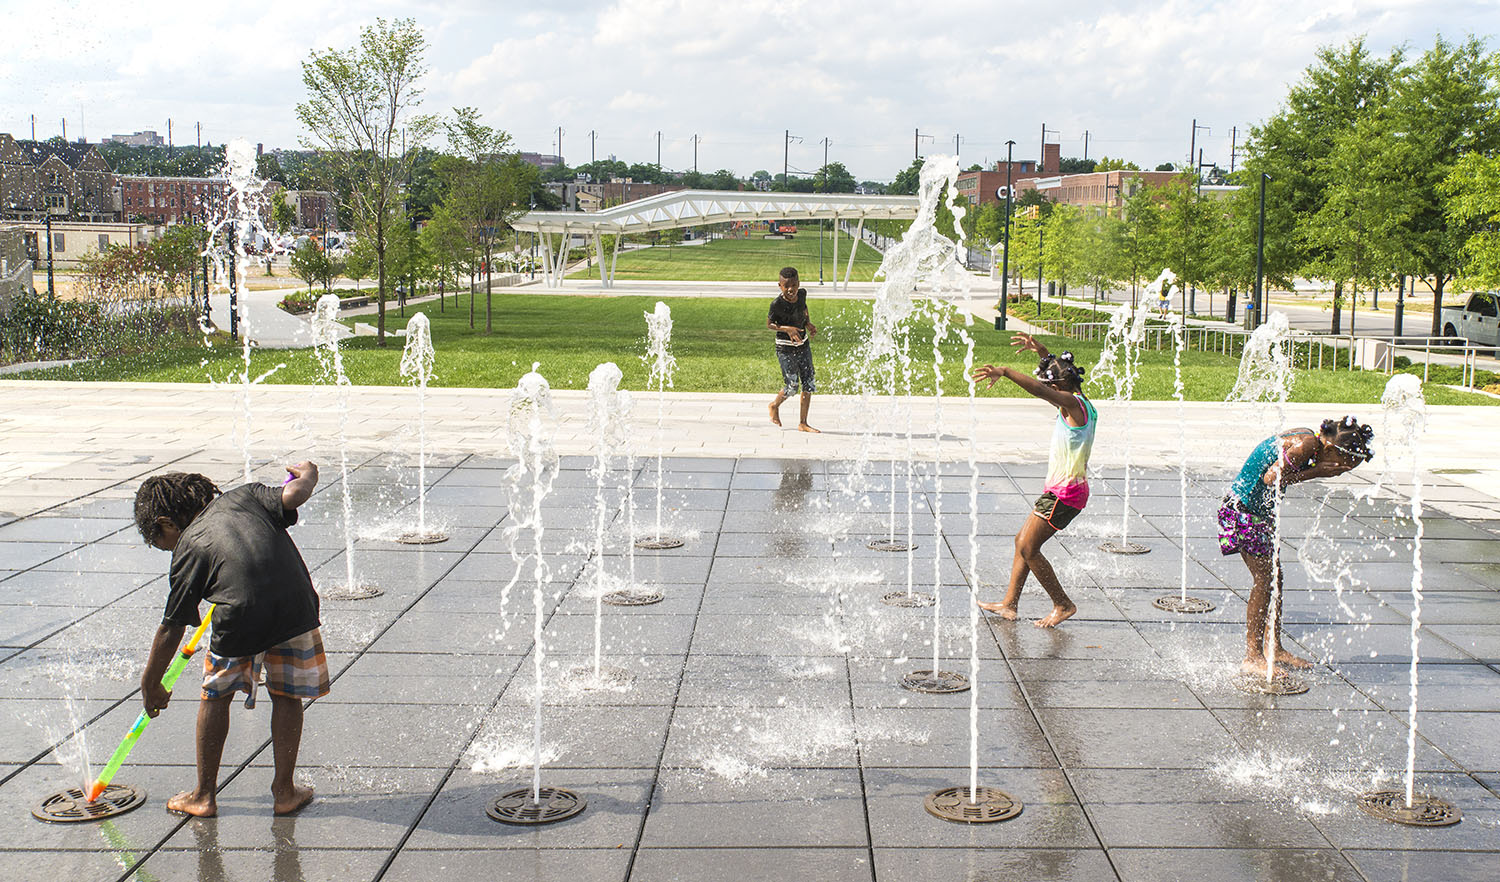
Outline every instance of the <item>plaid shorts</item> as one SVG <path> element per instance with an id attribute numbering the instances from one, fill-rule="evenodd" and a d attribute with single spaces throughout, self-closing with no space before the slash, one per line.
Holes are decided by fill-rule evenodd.
<path id="1" fill-rule="evenodd" d="M 328 670 L 319 628 L 315 628 L 256 655 L 243 657 L 225 657 L 206 652 L 202 699 L 215 699 L 232 696 L 237 690 L 246 692 L 245 707 L 254 708 L 257 688 L 263 682 L 270 694 L 296 698 L 317 698 L 328 694 L 330 687 Z"/>

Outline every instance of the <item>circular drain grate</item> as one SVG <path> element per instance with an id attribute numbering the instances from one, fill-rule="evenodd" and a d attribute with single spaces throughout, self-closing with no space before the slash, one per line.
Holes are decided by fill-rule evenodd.
<path id="1" fill-rule="evenodd" d="M 586 801 L 582 796 L 561 788 L 542 787 L 539 791 L 540 800 L 533 803 L 531 788 L 525 788 L 508 792 L 502 795 L 486 810 L 486 814 L 495 821 L 515 825 L 542 825 L 561 821 L 581 813 L 586 808 Z"/>
<path id="2" fill-rule="evenodd" d="M 1023 811 L 1023 803 L 1001 790 L 983 786 L 978 787 L 972 800 L 970 788 L 966 786 L 941 789 L 930 794 L 923 801 L 927 811 L 934 816 L 945 820 L 963 823 L 989 823 L 1007 820 L 1017 816 Z"/>
<path id="3" fill-rule="evenodd" d="M 623 589 L 604 594 L 601 599 L 603 603 L 616 606 L 641 606 L 659 603 L 665 598 L 661 592 L 629 589 Z"/>
<path id="4" fill-rule="evenodd" d="M 1194 597 L 1185 597 L 1178 595 L 1167 595 L 1155 599 L 1152 604 L 1160 609 L 1172 612 L 1195 614 L 1205 613 L 1214 609 L 1215 605 L 1210 601 Z"/>
<path id="5" fill-rule="evenodd" d="M 319 596 L 324 600 L 343 601 L 354 601 L 370 599 L 383 595 L 383 590 L 370 585 L 357 585 L 351 586 L 340 584 L 321 587 L 318 591 Z"/>
<path id="6" fill-rule="evenodd" d="M 427 545 L 440 543 L 448 541 L 449 537 L 444 533 L 437 531 L 420 532 L 416 531 L 411 531 L 402 534 L 395 539 L 396 543 L 411 545 Z"/>
<path id="7" fill-rule="evenodd" d="M 1406 804 L 1405 793 L 1400 791 L 1373 791 L 1359 794 L 1358 807 L 1372 817 L 1405 825 L 1429 827 L 1449 826 L 1459 823 L 1462 818 L 1461 812 L 1458 808 L 1439 798 L 1423 794 L 1415 794 L 1410 808 Z"/>
<path id="8" fill-rule="evenodd" d="M 580 691 L 621 691 L 629 687 L 636 677 L 633 673 L 623 668 L 601 665 L 597 673 L 592 665 L 574 667 L 563 675 L 562 684 L 565 688 Z"/>
<path id="9" fill-rule="evenodd" d="M 638 549 L 647 550 L 664 550 L 682 547 L 685 543 L 683 539 L 670 536 L 656 536 L 637 539 L 634 546 Z"/>
<path id="10" fill-rule="evenodd" d="M 882 595 L 881 602 L 889 606 L 904 608 L 917 608 L 931 606 L 934 602 L 934 598 L 930 595 L 914 592 L 896 591 Z"/>
<path id="11" fill-rule="evenodd" d="M 107 819 L 135 809 L 145 803 L 146 795 L 144 790 L 127 785 L 111 783 L 93 803 L 88 802 L 86 793 L 78 788 L 71 788 L 46 797 L 33 807 L 32 814 L 40 820 L 66 823 Z"/>
<path id="12" fill-rule="evenodd" d="M 890 539 L 875 539 L 867 543 L 867 547 L 872 550 L 886 552 L 905 552 L 915 549 L 916 546 L 900 540 Z"/>
<path id="13" fill-rule="evenodd" d="M 1241 674 L 1236 676 L 1233 681 L 1235 688 L 1246 693 L 1272 695 L 1294 695 L 1306 693 L 1310 688 L 1306 682 L 1283 672 L 1277 672 L 1271 680 L 1259 674 Z"/>
<path id="14" fill-rule="evenodd" d="M 917 670 L 903 676 L 900 681 L 902 686 L 908 690 L 934 694 L 947 694 L 967 691 L 970 687 L 968 679 L 964 674 L 947 671 L 934 672 L 930 670 Z"/>
<path id="15" fill-rule="evenodd" d="M 1108 553 L 1127 555 L 1137 555 L 1149 552 L 1149 547 L 1133 542 L 1126 542 L 1122 543 L 1111 540 L 1101 543 L 1097 548 Z"/>

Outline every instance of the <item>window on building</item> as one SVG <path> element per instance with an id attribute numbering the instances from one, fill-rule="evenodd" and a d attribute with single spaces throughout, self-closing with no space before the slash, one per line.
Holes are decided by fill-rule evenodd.
<path id="1" fill-rule="evenodd" d="M 66 251 L 65 242 L 65 234 L 60 232 L 55 232 L 53 235 L 53 252 L 61 252 Z"/>
<path id="2" fill-rule="evenodd" d="M 108 234 L 98 234 L 98 251 L 102 253 L 108 250 L 110 243 Z"/>

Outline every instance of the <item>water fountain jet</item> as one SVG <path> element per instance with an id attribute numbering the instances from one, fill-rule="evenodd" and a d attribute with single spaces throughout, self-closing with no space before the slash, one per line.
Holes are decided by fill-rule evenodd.
<path id="1" fill-rule="evenodd" d="M 419 449 L 418 472 L 418 524 L 416 530 L 401 533 L 396 539 L 397 543 L 422 545 L 446 542 L 449 536 L 439 530 L 427 529 L 425 504 L 426 488 L 426 438 L 425 397 L 428 384 L 431 380 L 435 354 L 431 340 L 430 323 L 425 313 L 418 312 L 408 321 L 406 339 L 400 366 L 400 374 L 418 387 L 418 413 Z"/>

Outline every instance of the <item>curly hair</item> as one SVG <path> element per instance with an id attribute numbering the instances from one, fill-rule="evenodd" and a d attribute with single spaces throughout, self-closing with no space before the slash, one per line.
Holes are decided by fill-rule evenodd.
<path id="1" fill-rule="evenodd" d="M 1333 447 L 1360 462 L 1368 462 L 1375 456 L 1370 444 L 1374 436 L 1374 429 L 1367 425 L 1362 425 L 1354 416 L 1348 415 L 1341 420 L 1325 419 L 1320 426 L 1320 434 L 1330 439 Z"/>
<path id="2" fill-rule="evenodd" d="M 1040 359 L 1034 375 L 1047 383 L 1058 382 L 1081 389 L 1085 370 L 1082 366 L 1076 364 L 1072 351 L 1065 351 L 1059 354 L 1050 354 Z"/>
<path id="3" fill-rule="evenodd" d="M 144 541 L 150 545 L 161 531 L 157 519 L 165 517 L 181 530 L 186 528 L 197 515 L 220 494 L 219 488 L 205 475 L 194 473 L 173 472 L 147 478 L 137 491 L 134 507 L 135 524 Z"/>

